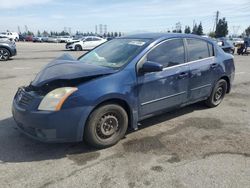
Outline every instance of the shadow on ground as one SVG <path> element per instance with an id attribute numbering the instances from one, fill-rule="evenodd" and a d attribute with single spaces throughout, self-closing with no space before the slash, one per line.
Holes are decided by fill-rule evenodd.
<path id="1" fill-rule="evenodd" d="M 0 161 L 5 162 L 25 162 L 38 161 L 52 159 L 57 159 L 65 157 L 83 153 L 88 154 L 87 156 L 93 157 L 97 156 L 97 151 L 83 143 L 50 144 L 46 143 L 42 143 L 29 138 L 18 131 L 14 122 L 13 118 L 8 118 L 0 121 Z M 140 129 L 143 129 L 156 124 L 172 119 L 185 114 L 193 112 L 195 110 L 200 110 L 204 109 L 204 105 L 196 104 L 170 113 L 166 113 L 143 121 Z M 128 134 L 132 133 L 134 131 L 128 131 Z M 138 131 L 144 131 L 140 130 Z"/>

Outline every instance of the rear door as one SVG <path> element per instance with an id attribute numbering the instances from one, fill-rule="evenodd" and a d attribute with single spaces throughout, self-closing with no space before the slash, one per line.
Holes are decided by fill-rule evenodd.
<path id="1" fill-rule="evenodd" d="M 183 39 L 171 39 L 162 43 L 156 47 L 146 55 L 143 59 L 144 62 L 149 61 L 156 62 L 162 64 L 164 68 L 162 72 L 157 72 L 147 73 L 142 75 L 138 75 L 138 89 L 140 112 L 140 116 L 141 118 L 159 111 L 178 106 L 187 101 L 188 84 L 189 70 L 189 66 L 185 64 L 185 52 Z"/>
<path id="2" fill-rule="evenodd" d="M 190 67 L 190 78 L 189 97 L 188 97 L 190 101 L 194 101 L 199 100 L 206 97 L 210 95 L 214 81 L 214 74 L 216 67 L 217 69 L 218 64 L 215 63 L 215 61 L 213 49 L 213 45 L 204 40 L 199 39 L 187 38 L 186 40 L 186 44 L 188 55 L 188 63 Z"/>

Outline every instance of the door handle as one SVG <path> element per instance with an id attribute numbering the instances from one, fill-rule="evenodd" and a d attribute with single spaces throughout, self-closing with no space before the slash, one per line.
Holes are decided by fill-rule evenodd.
<path id="1" fill-rule="evenodd" d="M 213 69 L 218 67 L 218 64 L 217 63 L 213 63 L 211 66 L 212 69 L 213 67 Z"/>
<path id="2" fill-rule="evenodd" d="M 184 79 L 182 78 L 188 77 L 189 74 L 187 72 L 183 72 L 179 74 L 178 77 L 180 79 Z"/>

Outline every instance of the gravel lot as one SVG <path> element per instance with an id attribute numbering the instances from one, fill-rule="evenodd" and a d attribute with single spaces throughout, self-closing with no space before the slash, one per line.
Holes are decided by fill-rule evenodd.
<path id="1" fill-rule="evenodd" d="M 26 85 L 33 79 L 37 72 L 51 60 L 64 53 L 69 53 L 75 57 L 79 56 L 84 52 L 70 52 L 64 51 L 64 44 L 47 44 L 17 43 L 18 55 L 9 61 L 0 63 L 0 187 L 4 188 L 11 187 L 18 188 L 29 187 L 33 188 L 52 187 L 74 187 L 131 187 L 193 187 L 216 187 L 220 188 L 227 187 L 238 188 L 250 187 L 250 75 L 250 56 L 235 56 L 236 74 L 233 90 L 218 108 L 209 109 L 201 104 L 195 104 L 173 112 L 164 114 L 144 121 L 138 131 L 128 133 L 126 137 L 114 147 L 103 150 L 94 150 L 81 143 L 59 144 L 46 144 L 31 140 L 17 131 L 11 113 L 11 105 L 14 94 L 19 86 Z"/>

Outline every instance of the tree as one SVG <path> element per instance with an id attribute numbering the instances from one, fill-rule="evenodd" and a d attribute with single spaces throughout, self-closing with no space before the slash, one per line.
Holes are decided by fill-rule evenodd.
<path id="1" fill-rule="evenodd" d="M 118 37 L 118 33 L 116 31 L 114 34 L 115 37 Z"/>
<path id="2" fill-rule="evenodd" d="M 38 29 L 37 34 L 38 35 L 36 36 L 41 37 L 41 33 Z"/>
<path id="3" fill-rule="evenodd" d="M 228 33 L 228 25 L 226 20 L 225 17 L 223 19 L 219 19 L 217 26 L 216 24 L 216 29 L 215 33 L 217 38 L 221 37 L 225 37 Z"/>
<path id="4" fill-rule="evenodd" d="M 120 33 L 119 31 L 118 36 L 121 37 L 122 35 L 121 31 Z"/>
<path id="5" fill-rule="evenodd" d="M 245 31 L 247 37 L 249 37 L 250 35 L 250 25 Z"/>
<path id="6" fill-rule="evenodd" d="M 197 24 L 195 24 L 192 30 L 192 34 L 197 34 L 198 28 Z"/>
<path id="7" fill-rule="evenodd" d="M 186 26 L 184 32 L 184 33 L 188 34 L 191 33 L 191 30 L 189 26 Z"/>
<path id="8" fill-rule="evenodd" d="M 210 37 L 213 38 L 217 37 L 216 36 L 215 32 L 211 32 L 207 35 Z"/>
<path id="9" fill-rule="evenodd" d="M 201 21 L 200 24 L 198 26 L 197 31 L 197 35 L 203 35 L 203 29 Z"/>

